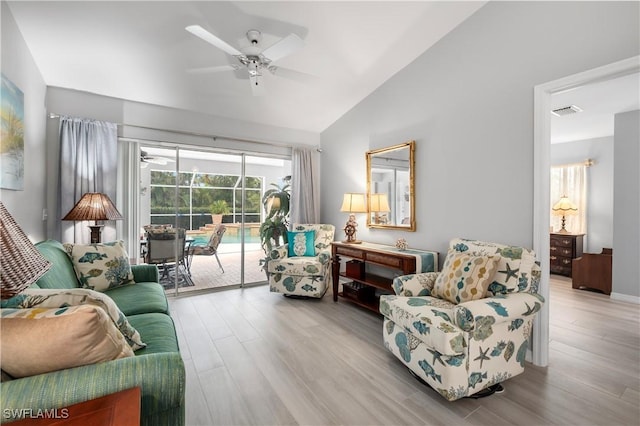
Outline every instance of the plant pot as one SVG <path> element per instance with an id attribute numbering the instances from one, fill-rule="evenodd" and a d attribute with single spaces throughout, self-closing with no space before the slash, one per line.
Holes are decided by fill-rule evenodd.
<path id="1" fill-rule="evenodd" d="M 215 224 L 221 224 L 222 222 L 223 215 L 221 214 L 211 214 L 212 219 L 212 223 Z"/>

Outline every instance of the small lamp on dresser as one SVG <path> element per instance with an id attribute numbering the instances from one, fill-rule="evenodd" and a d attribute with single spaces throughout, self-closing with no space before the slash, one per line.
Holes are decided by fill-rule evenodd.
<path id="1" fill-rule="evenodd" d="M 571 234 L 565 227 L 567 215 L 577 215 L 578 209 L 576 205 L 564 194 L 558 202 L 553 205 L 552 210 L 552 214 L 556 216 L 562 216 L 562 225 L 561 229 L 556 233 L 560 234 Z"/>

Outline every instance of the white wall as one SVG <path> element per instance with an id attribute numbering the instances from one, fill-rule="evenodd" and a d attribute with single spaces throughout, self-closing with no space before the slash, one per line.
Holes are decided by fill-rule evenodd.
<path id="1" fill-rule="evenodd" d="M 600 253 L 603 248 L 613 248 L 613 198 L 614 184 L 613 180 L 614 170 L 614 138 L 611 136 L 564 143 L 551 144 L 551 165 L 559 165 L 584 162 L 587 158 L 594 160 L 594 165 L 587 169 L 587 233 L 584 238 L 585 245 L 584 252 Z"/>
<path id="2" fill-rule="evenodd" d="M 614 175 L 615 186 L 614 193 L 613 278 L 611 298 L 633 301 L 640 304 L 640 173 L 639 169 L 640 161 L 640 110 L 615 114 L 614 123 L 614 153 L 616 160 Z"/>
<path id="3" fill-rule="evenodd" d="M 45 206 L 46 175 L 45 156 L 45 98 L 46 88 L 43 78 L 38 69 L 6 3 L 2 1 L 1 6 L 1 72 L 23 92 L 24 96 L 24 191 L 16 191 L 4 189 L 0 190 L 0 198 L 15 219 L 32 241 L 38 241 L 46 238 L 45 225 L 42 219 L 43 210 Z"/>
<path id="4" fill-rule="evenodd" d="M 364 151 L 416 139 L 416 201 L 417 231 L 413 233 L 364 228 L 364 218 L 360 218 L 359 239 L 391 244 L 400 236 L 407 238 L 409 246 L 445 252 L 449 239 L 458 236 L 503 242 L 531 247 L 533 240 L 533 86 L 640 54 L 639 4 L 635 2 L 490 2 L 323 132 L 322 185 L 323 190 L 322 221 L 342 226 L 346 219 L 339 209 L 342 192 L 366 190 Z"/>

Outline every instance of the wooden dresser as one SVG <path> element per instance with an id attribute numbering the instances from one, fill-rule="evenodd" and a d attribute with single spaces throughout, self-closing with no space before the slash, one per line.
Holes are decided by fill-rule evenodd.
<path id="1" fill-rule="evenodd" d="M 550 272 L 553 274 L 563 275 L 568 277 L 572 277 L 572 260 L 583 255 L 583 240 L 584 234 L 562 234 L 550 233 Z"/>

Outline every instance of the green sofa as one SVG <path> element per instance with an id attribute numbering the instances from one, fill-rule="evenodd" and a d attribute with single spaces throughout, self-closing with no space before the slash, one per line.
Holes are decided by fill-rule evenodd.
<path id="1" fill-rule="evenodd" d="M 137 329 L 147 346 L 134 352 L 136 356 L 1 382 L 0 388 L 0 407 L 3 413 L 13 409 L 28 409 L 37 410 L 61 408 L 77 403 L 93 399 L 133 387 L 141 387 L 141 425 L 183 425 L 185 421 L 185 369 L 179 350 L 174 323 L 169 314 L 168 302 L 163 289 L 158 282 L 158 271 L 155 265 L 131 265 L 135 283 L 114 288 L 103 292 L 113 299 L 133 327 Z M 37 248 L 54 266 L 32 286 L 44 289 L 70 289 L 80 287 L 70 259 L 61 243 L 51 240 L 36 244 Z M 2 415 L 0 419 L 2 423 L 12 421 Z"/>

